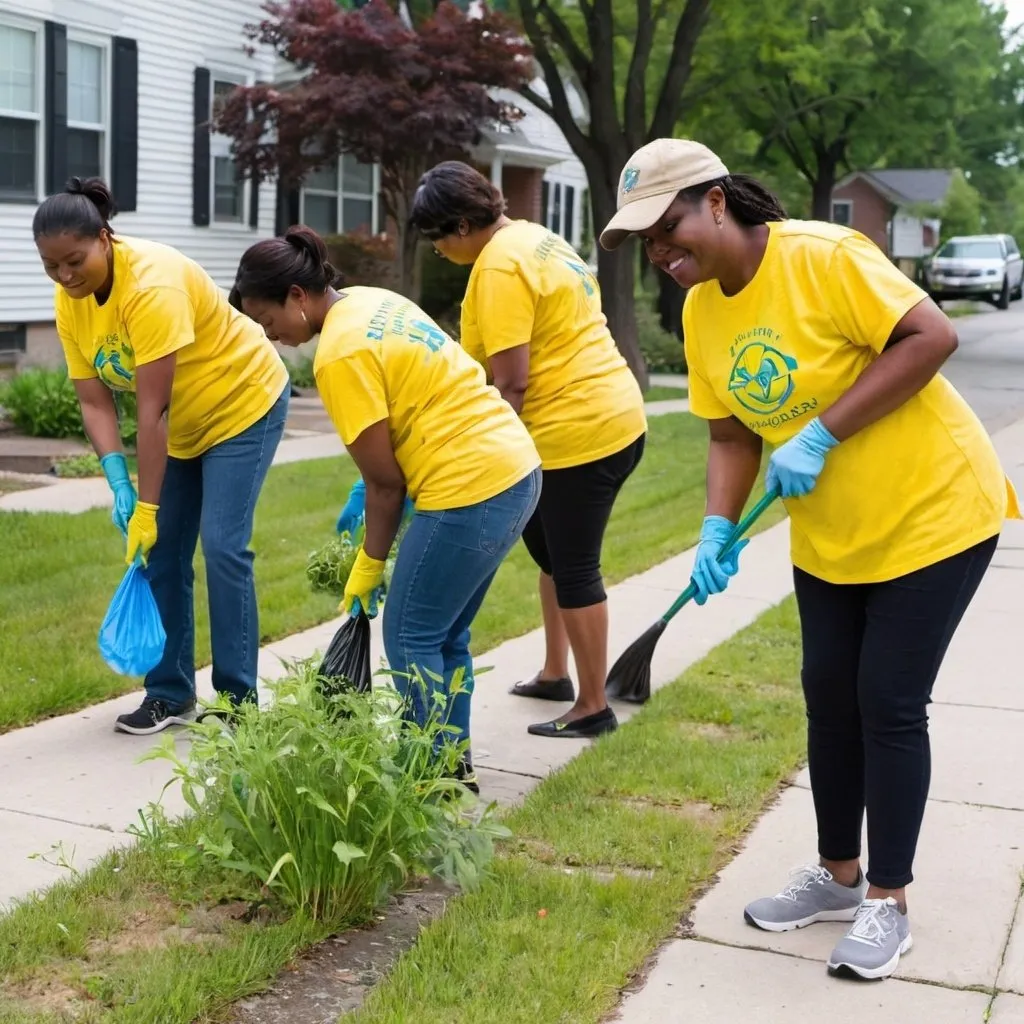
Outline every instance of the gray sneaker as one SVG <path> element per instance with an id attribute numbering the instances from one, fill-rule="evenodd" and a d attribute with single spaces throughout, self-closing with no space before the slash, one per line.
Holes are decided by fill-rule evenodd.
<path id="1" fill-rule="evenodd" d="M 827 965 L 830 974 L 852 974 L 864 979 L 876 979 L 888 977 L 895 971 L 901 956 L 913 947 L 908 915 L 899 911 L 896 900 L 890 898 L 865 900 L 858 911 L 855 922 L 845 937 L 834 948 Z"/>
<path id="2" fill-rule="evenodd" d="M 783 932 L 804 927 L 817 922 L 854 921 L 867 889 L 867 883 L 863 876 L 857 886 L 851 888 L 835 882 L 830 872 L 819 865 L 810 865 L 792 872 L 790 884 L 775 896 L 757 899 L 744 909 L 744 919 L 751 925 L 772 932 Z"/>

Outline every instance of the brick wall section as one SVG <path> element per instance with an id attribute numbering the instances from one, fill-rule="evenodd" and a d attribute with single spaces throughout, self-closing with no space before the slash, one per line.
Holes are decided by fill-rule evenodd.
<path id="1" fill-rule="evenodd" d="M 542 169 L 504 166 L 502 177 L 503 191 L 508 204 L 508 215 L 514 219 L 523 219 L 535 222 L 541 222 L 541 204 L 543 173 Z"/>
<path id="2" fill-rule="evenodd" d="M 863 180 L 858 178 L 833 192 L 833 200 L 851 200 L 853 204 L 851 226 L 871 239 L 888 255 L 888 223 L 892 216 L 892 206 L 884 197 L 880 195 Z"/>

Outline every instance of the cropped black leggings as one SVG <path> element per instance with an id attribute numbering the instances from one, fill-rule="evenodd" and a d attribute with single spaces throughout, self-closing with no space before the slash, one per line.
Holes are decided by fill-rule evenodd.
<path id="1" fill-rule="evenodd" d="M 950 642 L 991 561 L 999 537 L 994 537 L 964 552 L 894 580 L 876 584 L 831 584 L 795 568 L 795 586 L 803 637 L 802 681 L 807 705 L 809 765 L 818 832 L 819 853 L 824 859 L 839 861 L 860 858 L 863 815 L 866 807 L 869 843 L 868 882 L 881 888 L 898 889 L 913 881 L 912 866 L 930 782 L 930 754 L 927 711 L 933 685 Z"/>
<path id="2" fill-rule="evenodd" d="M 523 532 L 522 538 L 531 556 L 542 572 L 553 577 L 559 607 L 563 609 L 579 609 L 602 603 L 606 598 L 601 572 L 601 553 L 604 535 L 617 496 L 623 485 L 641 460 L 645 443 L 645 434 L 620 451 L 589 463 L 561 469 L 543 471 L 541 494 L 538 506 Z"/>

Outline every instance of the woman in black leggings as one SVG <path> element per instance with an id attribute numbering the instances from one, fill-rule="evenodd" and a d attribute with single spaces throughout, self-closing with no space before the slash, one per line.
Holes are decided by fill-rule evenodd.
<path id="1" fill-rule="evenodd" d="M 691 411 L 710 422 L 706 515 L 694 563 L 698 600 L 722 591 L 738 568 L 737 555 L 717 558 L 757 479 L 764 439 L 774 446 L 765 483 L 781 492 L 790 516 L 796 595 L 801 619 L 810 773 L 817 821 L 819 862 L 802 870 L 776 895 L 752 901 L 744 911 L 749 924 L 780 932 L 822 921 L 852 921 L 852 928 L 829 956 L 829 970 L 877 979 L 891 974 L 912 943 L 905 898 L 930 780 L 927 704 L 945 651 L 990 562 L 1005 517 L 1020 517 L 1016 499 L 982 424 L 938 370 L 957 346 L 954 328 L 941 311 L 864 236 L 834 224 L 790 221 L 776 198 L 755 180 L 730 173 L 712 151 L 692 141 L 662 139 L 635 152 L 621 175 L 618 212 L 600 238 L 611 249 L 632 232 L 641 235 L 650 260 L 689 291 L 683 314 Z M 867 879 L 860 870 L 861 829 L 866 808 L 871 849 Z"/>
<path id="2" fill-rule="evenodd" d="M 546 639 L 545 664 L 536 677 L 513 688 L 515 695 L 571 702 L 575 693 L 567 672 L 570 647 L 578 674 L 579 693 L 572 708 L 559 718 L 528 727 L 534 735 L 566 738 L 595 736 L 616 728 L 616 718 L 606 699 L 608 617 L 600 564 L 603 537 L 616 496 L 642 457 L 646 428 L 642 392 L 609 333 L 596 281 L 588 266 L 565 241 L 541 225 L 508 219 L 502 194 L 488 179 L 466 164 L 454 161 L 441 164 L 423 176 L 415 197 L 411 220 L 441 256 L 461 265 L 473 265 L 461 314 L 461 343 L 486 368 L 489 379 L 522 418 L 542 457 L 543 481 L 539 507 L 523 533 L 524 542 L 541 571 L 540 588 Z"/>

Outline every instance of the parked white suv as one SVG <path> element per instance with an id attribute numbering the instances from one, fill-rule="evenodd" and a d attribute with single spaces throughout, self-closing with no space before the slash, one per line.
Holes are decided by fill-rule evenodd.
<path id="1" fill-rule="evenodd" d="M 1011 300 L 1021 299 L 1024 288 L 1024 261 L 1014 237 L 1004 234 L 964 236 L 951 238 L 938 249 L 926 266 L 925 273 L 926 286 L 932 298 L 939 303 L 944 299 L 983 299 L 991 302 L 1001 309 L 1007 309 Z"/>

